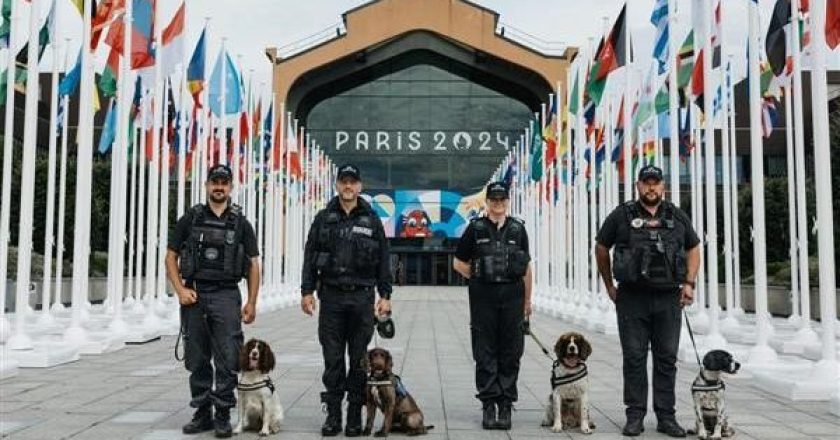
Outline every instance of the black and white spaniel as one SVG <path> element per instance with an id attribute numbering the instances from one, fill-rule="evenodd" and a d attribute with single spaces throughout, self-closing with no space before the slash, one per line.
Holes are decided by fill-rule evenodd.
<path id="1" fill-rule="evenodd" d="M 694 431 L 689 430 L 690 435 L 696 433 L 700 440 L 713 439 L 717 440 L 723 437 L 730 437 L 735 433 L 729 423 L 725 408 L 723 373 L 730 374 L 736 374 L 739 369 L 740 365 L 729 352 L 722 350 L 711 350 L 704 355 L 700 372 L 693 382 L 691 388 L 696 418 Z"/>
<path id="2" fill-rule="evenodd" d="M 239 392 L 239 420 L 233 432 L 238 434 L 245 430 L 259 430 L 259 436 L 277 433 L 284 418 L 284 413 L 274 386 L 269 375 L 275 365 L 275 357 L 268 344 L 262 340 L 250 339 L 241 349 L 239 360 L 241 374 L 237 388 Z"/>
<path id="3" fill-rule="evenodd" d="M 568 332 L 561 335 L 556 342 L 554 350 L 557 357 L 552 369 L 551 381 L 552 389 L 542 426 L 550 426 L 552 432 L 559 433 L 565 428 L 573 428 L 579 426 L 583 434 L 590 434 L 596 426 L 590 421 L 589 406 L 589 381 L 587 369 L 585 362 L 592 352 L 591 345 L 580 333 Z"/>

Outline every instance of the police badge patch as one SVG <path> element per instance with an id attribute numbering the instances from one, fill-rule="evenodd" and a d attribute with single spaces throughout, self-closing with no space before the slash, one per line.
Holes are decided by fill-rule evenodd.
<path id="1" fill-rule="evenodd" d="M 631 227 L 632 227 L 636 229 L 641 228 L 644 224 L 644 220 L 640 218 L 634 218 L 631 222 Z"/>
<path id="2" fill-rule="evenodd" d="M 352 232 L 355 233 L 365 235 L 369 237 L 371 237 L 373 232 L 371 228 L 359 226 L 355 226 L 352 228 Z"/>

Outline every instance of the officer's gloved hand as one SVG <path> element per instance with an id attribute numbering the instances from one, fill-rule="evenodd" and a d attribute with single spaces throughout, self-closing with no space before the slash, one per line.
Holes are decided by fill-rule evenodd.
<path id="1" fill-rule="evenodd" d="M 384 339 L 390 339 L 394 337 L 395 333 L 395 326 L 390 314 L 384 314 L 376 317 L 376 329 L 380 337 Z"/>
<path id="2" fill-rule="evenodd" d="M 528 319 L 524 319 L 521 324 L 521 327 L 524 335 L 530 335 L 530 322 Z"/>

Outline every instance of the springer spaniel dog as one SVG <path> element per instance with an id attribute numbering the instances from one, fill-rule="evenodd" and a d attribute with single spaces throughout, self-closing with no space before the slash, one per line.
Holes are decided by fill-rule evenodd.
<path id="1" fill-rule="evenodd" d="M 238 434 L 245 430 L 259 430 L 259 435 L 264 436 L 277 433 L 284 418 L 284 413 L 274 386 L 268 373 L 273 370 L 275 363 L 274 354 L 266 342 L 256 339 L 250 339 L 241 349 L 239 360 L 241 375 L 237 388 L 239 392 L 239 420 L 233 432 Z"/>
<path id="2" fill-rule="evenodd" d="M 572 428 L 580 426 L 582 434 L 591 434 L 596 425 L 590 421 L 589 404 L 589 382 L 587 368 L 585 362 L 592 352 L 591 345 L 581 334 L 574 332 L 568 332 L 561 335 L 556 342 L 554 349 L 557 359 L 553 364 L 551 379 L 552 391 L 549 397 L 545 415 L 542 426 L 550 426 L 552 432 L 559 433 L 565 428 Z"/>
<path id="3" fill-rule="evenodd" d="M 722 350 L 711 350 L 705 354 L 702 361 L 703 365 L 698 375 L 692 383 L 691 390 L 696 418 L 695 431 L 689 430 L 689 434 L 696 434 L 700 440 L 714 439 L 718 440 L 724 437 L 730 437 L 735 433 L 729 424 L 725 409 L 724 391 L 725 385 L 722 379 L 723 373 L 736 374 L 739 369 L 740 365 L 729 352 Z"/>
<path id="4" fill-rule="evenodd" d="M 367 418 L 364 433 L 365 437 L 372 433 L 376 413 L 378 408 L 383 414 L 382 428 L 373 435 L 377 437 L 387 437 L 393 428 L 401 430 L 409 436 L 427 434 L 428 430 L 435 427 L 431 425 L 425 425 L 423 414 L 416 402 L 406 389 L 399 376 L 393 374 L 393 362 L 391 354 L 383 348 L 373 348 L 368 352 L 365 364 L 368 374 L 366 385 L 366 406 Z"/>

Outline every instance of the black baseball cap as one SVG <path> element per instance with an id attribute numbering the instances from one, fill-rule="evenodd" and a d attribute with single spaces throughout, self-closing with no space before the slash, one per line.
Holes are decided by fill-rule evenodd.
<path id="1" fill-rule="evenodd" d="M 359 168 L 352 164 L 347 163 L 342 165 L 338 168 L 338 172 L 335 180 L 340 180 L 345 177 L 351 177 L 356 180 L 361 180 Z"/>
<path id="2" fill-rule="evenodd" d="M 504 182 L 498 181 L 499 182 L 494 182 L 487 185 L 485 194 L 486 198 L 500 198 L 505 199 L 509 198 L 509 188 Z"/>
<path id="3" fill-rule="evenodd" d="M 652 165 L 646 165 L 640 169 L 638 176 L 638 181 L 643 181 L 649 179 L 654 179 L 660 182 L 663 178 L 663 173 L 662 169 L 656 166 Z"/>
<path id="4" fill-rule="evenodd" d="M 232 171 L 230 167 L 222 164 L 218 164 L 213 166 L 208 170 L 207 179 L 209 181 L 216 179 L 231 181 L 232 179 Z"/>

